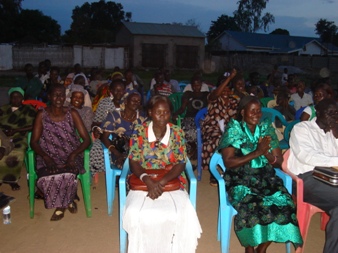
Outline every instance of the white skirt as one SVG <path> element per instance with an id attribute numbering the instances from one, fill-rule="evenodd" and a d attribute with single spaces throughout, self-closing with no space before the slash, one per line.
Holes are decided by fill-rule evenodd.
<path id="1" fill-rule="evenodd" d="M 191 203 L 188 195 L 186 191 L 180 190 L 165 192 L 157 199 L 153 200 L 146 196 L 149 192 L 141 191 L 135 191 L 131 190 L 128 194 L 123 216 L 123 227 L 128 234 L 128 253 L 190 253 L 194 253 L 198 244 L 197 239 L 201 237 L 202 230 L 196 212 Z"/>

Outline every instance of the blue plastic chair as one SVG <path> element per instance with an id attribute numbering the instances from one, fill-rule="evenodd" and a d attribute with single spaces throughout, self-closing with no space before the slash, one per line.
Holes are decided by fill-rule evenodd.
<path id="1" fill-rule="evenodd" d="M 285 134 L 286 128 L 284 132 L 284 137 L 279 143 L 279 147 L 282 149 L 288 149 L 289 147 L 289 136 L 290 130 L 291 132 L 293 125 L 299 122 L 287 122 L 284 117 L 278 110 L 271 108 L 262 107 L 261 109 L 262 113 L 261 121 L 262 121 L 267 118 L 269 118 L 270 119 L 272 123 L 274 123 L 277 117 L 281 122 L 284 126 L 289 129 L 287 129 L 287 134 Z M 287 136 L 288 138 L 285 138 Z"/>
<path id="2" fill-rule="evenodd" d="M 181 82 L 179 84 L 180 90 L 182 93 L 184 89 L 187 85 L 187 83 Z"/>
<path id="3" fill-rule="evenodd" d="M 110 162 L 110 153 L 107 147 L 101 142 L 101 143 L 103 150 L 104 158 L 104 162 L 106 181 L 106 189 L 107 199 L 108 215 L 110 216 L 112 215 L 114 198 L 115 198 L 115 194 L 116 178 L 121 175 L 121 169 L 120 169 Z"/>
<path id="4" fill-rule="evenodd" d="M 127 234 L 125 230 L 123 228 L 122 222 L 122 218 L 126 201 L 127 193 L 127 178 L 129 173 L 130 175 L 129 159 L 127 159 L 124 164 L 121 175 L 119 181 L 119 215 L 120 249 L 120 253 L 124 253 L 126 252 L 127 244 Z M 194 175 L 191 163 L 189 159 L 187 159 L 185 171 L 189 184 L 189 192 L 190 200 L 194 208 L 196 209 L 197 184 L 197 181 L 195 175 Z"/>
<path id="5" fill-rule="evenodd" d="M 199 110 L 195 117 L 195 121 L 197 132 L 197 168 L 198 174 L 197 178 L 199 182 L 201 180 L 202 172 L 202 148 L 203 144 L 202 139 L 201 125 L 201 121 L 203 121 L 204 120 L 207 113 L 207 109 L 206 107 Z"/>
<path id="6" fill-rule="evenodd" d="M 209 168 L 210 166 L 210 171 L 216 179 L 218 183 L 219 195 L 219 202 L 218 225 L 217 229 L 218 231 L 217 236 L 217 240 L 220 241 L 222 253 L 229 253 L 230 241 L 231 229 L 233 216 L 234 216 L 238 213 L 233 207 L 228 200 L 227 195 L 226 189 L 225 182 L 223 178 L 217 169 L 219 167 L 224 173 L 226 169 L 222 158 L 221 154 L 216 152 L 213 155 L 210 161 Z M 292 181 L 291 177 L 279 169 L 275 169 L 276 175 L 280 177 L 283 181 L 286 188 L 291 195 L 292 192 Z M 291 251 L 290 243 L 286 243 L 286 252 L 290 253 Z"/>

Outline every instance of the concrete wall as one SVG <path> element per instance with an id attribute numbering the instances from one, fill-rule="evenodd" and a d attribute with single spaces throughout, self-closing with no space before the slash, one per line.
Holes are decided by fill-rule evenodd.
<path id="1" fill-rule="evenodd" d="M 13 68 L 13 64 L 12 49 L 12 45 L 0 45 L 0 70 L 9 70 Z"/>
<path id="2" fill-rule="evenodd" d="M 53 65 L 61 67 L 71 67 L 76 63 L 80 63 L 85 68 L 96 67 L 106 69 L 110 69 L 118 65 L 121 68 L 125 68 L 125 49 L 122 47 L 114 48 L 116 47 L 103 47 L 97 46 L 93 47 L 83 46 L 71 46 L 67 47 L 57 46 L 22 46 L 0 45 L 0 70 L 18 69 L 22 69 L 26 63 L 30 63 L 34 66 L 37 66 L 39 62 L 47 59 L 51 60 L 52 64 Z"/>

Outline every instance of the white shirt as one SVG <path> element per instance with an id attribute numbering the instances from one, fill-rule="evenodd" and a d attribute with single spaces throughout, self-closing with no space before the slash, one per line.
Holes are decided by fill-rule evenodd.
<path id="1" fill-rule="evenodd" d="M 315 166 L 320 166 L 329 167 L 338 165 L 338 141 L 333 135 L 331 131 L 326 133 L 321 129 L 319 127 L 316 122 L 316 117 L 309 121 L 304 121 L 296 124 L 291 132 L 290 141 L 290 155 L 288 161 L 288 167 L 291 172 L 297 175 L 313 170 Z"/>
<path id="2" fill-rule="evenodd" d="M 201 92 L 207 92 L 205 91 L 209 92 L 209 87 L 206 83 L 202 83 Z M 192 89 L 192 85 L 190 84 L 186 84 L 188 85 L 184 88 L 183 92 L 189 91 L 193 91 Z"/>
<path id="3" fill-rule="evenodd" d="M 294 101 L 294 108 L 297 110 L 301 108 L 301 107 L 305 107 L 311 104 L 313 104 L 313 101 L 312 96 L 306 93 L 304 93 L 302 98 L 297 94 L 299 93 L 295 93 L 291 95 L 291 100 Z"/>

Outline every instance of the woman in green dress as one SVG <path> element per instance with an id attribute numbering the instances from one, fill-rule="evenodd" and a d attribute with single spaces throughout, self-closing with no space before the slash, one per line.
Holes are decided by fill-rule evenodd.
<path id="1" fill-rule="evenodd" d="M 235 231 L 246 253 L 265 253 L 271 242 L 292 242 L 296 248 L 302 244 L 302 239 L 300 234 L 296 217 L 296 208 L 291 196 L 283 185 L 283 181 L 276 174 L 274 168 L 280 168 L 283 159 L 276 134 L 269 120 L 260 121 L 262 115 L 260 102 L 257 98 L 250 96 L 246 96 L 240 101 L 238 109 L 238 120 L 231 119 L 222 137 L 218 148 L 222 155 L 224 163 L 227 169 L 224 175 L 228 194 L 229 200 L 238 213 L 235 217 Z"/>
<path id="2" fill-rule="evenodd" d="M 0 183 L 9 183 L 13 191 L 14 190 L 19 190 L 20 186 L 17 183 L 20 177 L 22 167 L 27 146 L 27 132 L 32 130 L 33 121 L 35 117 L 36 113 L 35 109 L 29 105 L 23 105 L 24 92 L 20 87 L 10 88 L 8 93 L 10 97 L 10 103 L 0 107 L 0 128 L 14 144 L 14 149 L 0 161 Z"/>

